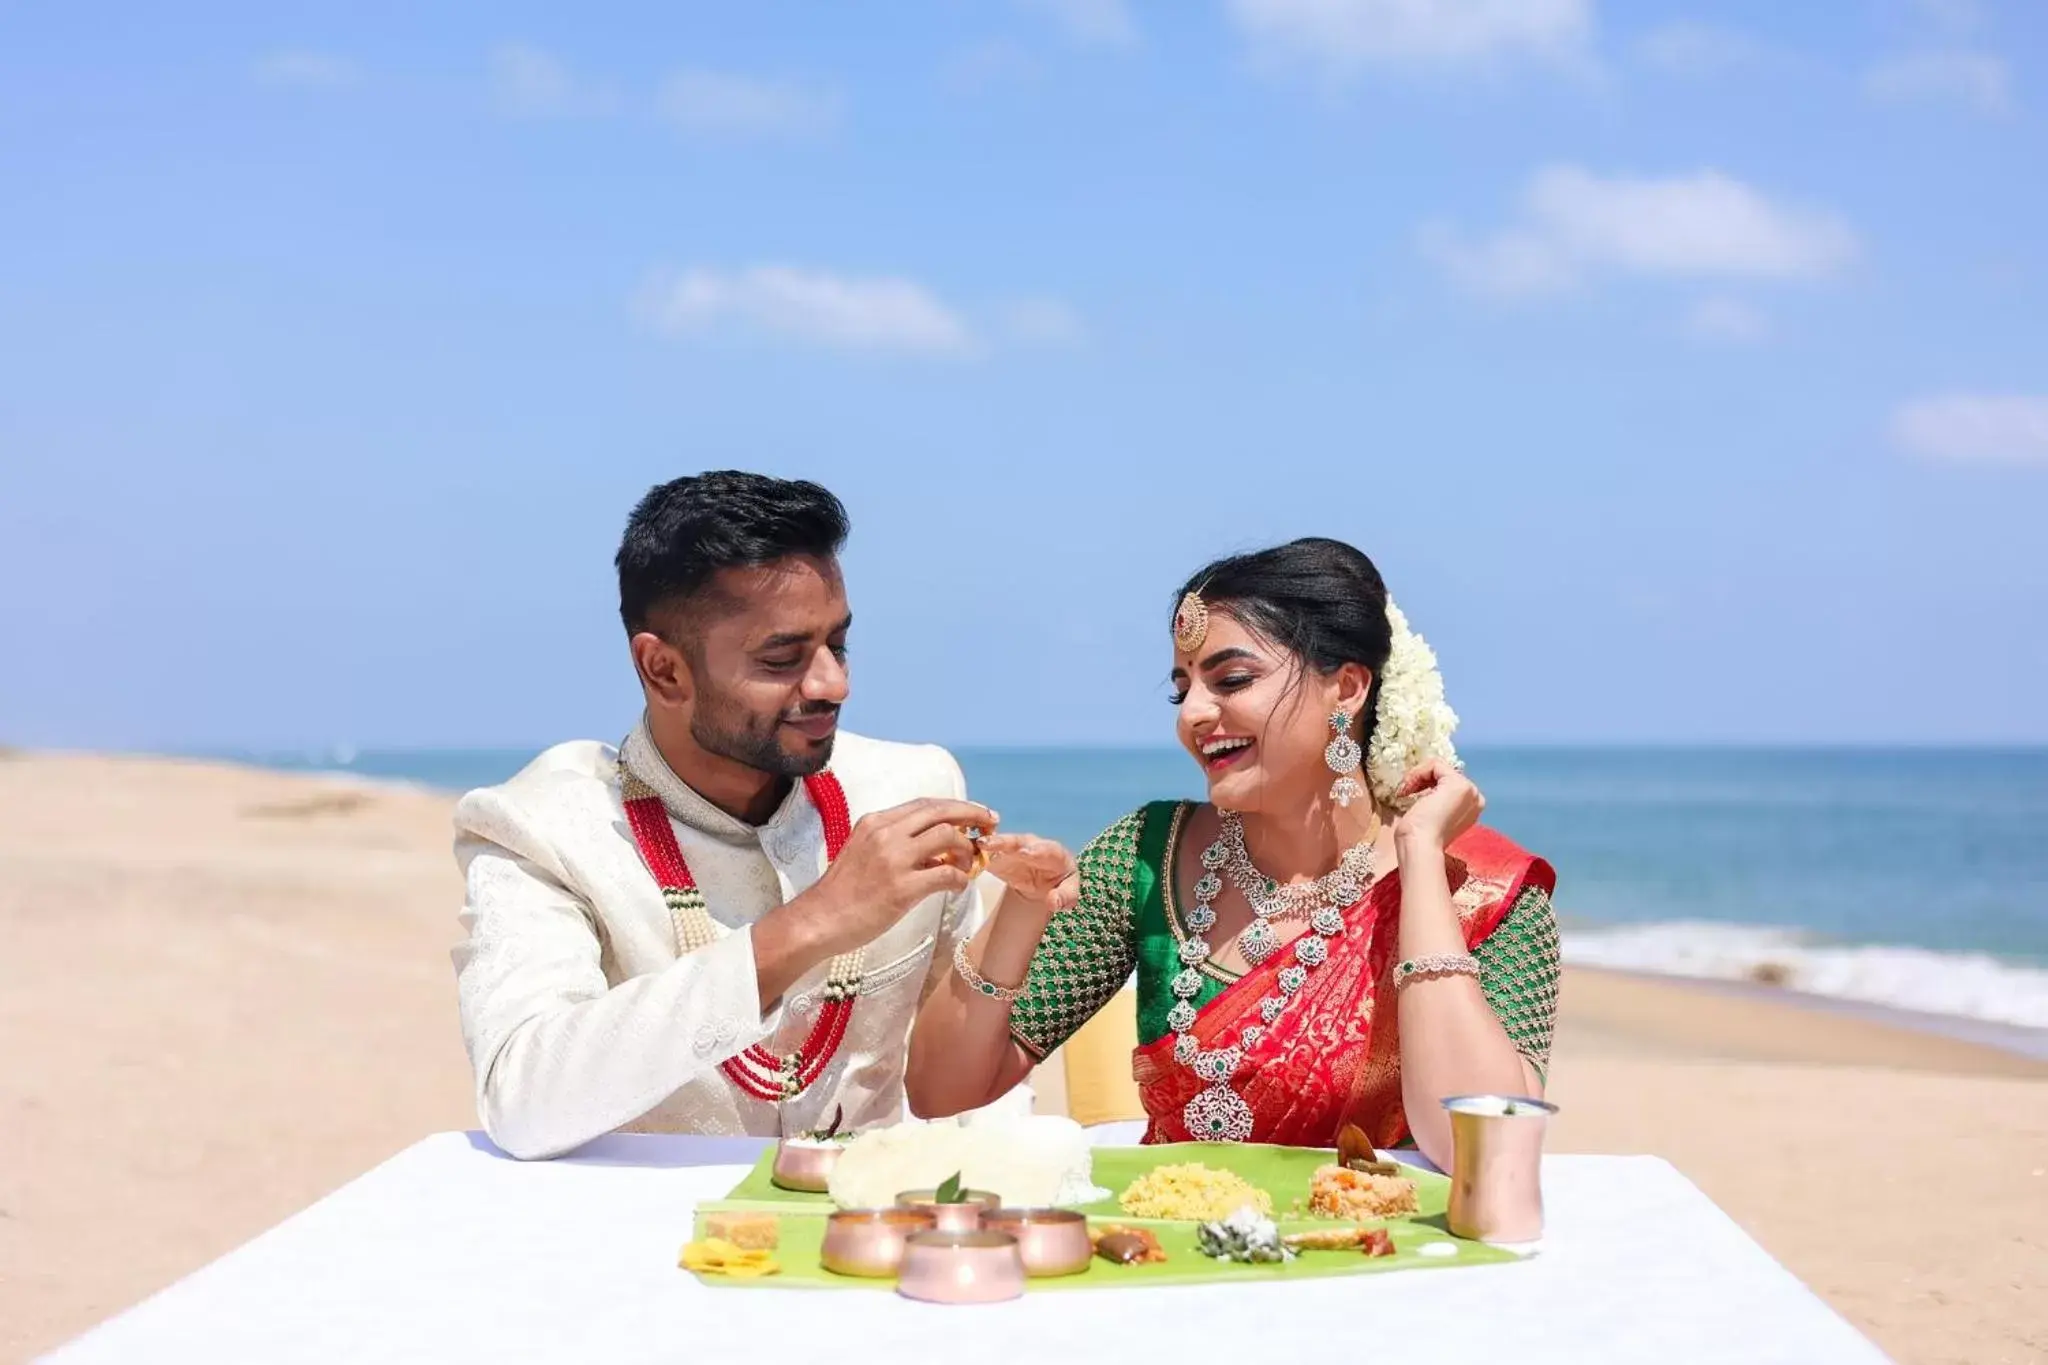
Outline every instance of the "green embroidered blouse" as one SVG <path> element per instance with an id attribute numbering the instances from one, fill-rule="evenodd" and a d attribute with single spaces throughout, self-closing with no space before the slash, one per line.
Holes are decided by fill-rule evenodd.
<path id="1" fill-rule="evenodd" d="M 1101 832 L 1079 855 L 1080 899 L 1074 910 L 1054 918 L 1041 941 L 1011 1015 L 1011 1033 L 1034 1057 L 1042 1059 L 1091 1018 L 1135 973 L 1140 1047 L 1167 1034 L 1166 1014 L 1175 1002 L 1168 983 L 1181 969 L 1175 888 L 1170 879 L 1180 830 L 1191 803 L 1160 800 L 1141 807 Z M 1525 888 L 1503 922 L 1475 950 L 1482 990 L 1515 1047 L 1544 1074 L 1555 1023 L 1560 961 L 1556 921 L 1548 894 L 1538 887 Z M 1207 961 L 1200 967 L 1206 979 L 1191 1003 L 1201 1009 L 1237 977 Z"/>

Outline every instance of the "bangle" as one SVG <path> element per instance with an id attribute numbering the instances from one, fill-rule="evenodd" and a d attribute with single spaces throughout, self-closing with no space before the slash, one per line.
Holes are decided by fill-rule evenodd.
<path id="1" fill-rule="evenodd" d="M 1417 977 L 1428 979 L 1456 975 L 1465 975 L 1476 979 L 1481 975 L 1478 961 L 1470 954 L 1438 954 L 1403 961 L 1393 970 L 1392 983 L 1397 990 Z"/>
<path id="2" fill-rule="evenodd" d="M 953 955 L 953 965 L 956 972 L 971 989 L 982 996 L 1006 1003 L 1015 1001 L 1021 993 L 1023 987 L 1004 987 L 986 979 L 969 962 L 966 955 L 967 939 L 962 937 L 956 944 Z"/>

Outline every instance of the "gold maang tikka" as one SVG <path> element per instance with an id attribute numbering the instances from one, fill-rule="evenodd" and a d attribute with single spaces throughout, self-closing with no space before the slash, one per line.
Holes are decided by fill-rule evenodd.
<path id="1" fill-rule="evenodd" d="M 1175 611 L 1172 624 L 1175 645 L 1181 651 L 1191 653 L 1198 649 L 1205 639 L 1209 623 L 1208 608 L 1198 593 L 1190 592 L 1183 596 Z"/>

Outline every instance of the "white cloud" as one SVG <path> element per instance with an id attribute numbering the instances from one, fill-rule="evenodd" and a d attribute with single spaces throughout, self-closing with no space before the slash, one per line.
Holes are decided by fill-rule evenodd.
<path id="1" fill-rule="evenodd" d="M 1637 50 L 1643 61 L 1660 70 L 1686 76 L 1710 76 L 1767 65 L 1778 55 L 1774 49 L 1744 32 L 1691 22 L 1673 22 L 1651 31 L 1638 40 Z"/>
<path id="2" fill-rule="evenodd" d="M 980 93 L 1007 85 L 1022 84 L 1034 80 L 1038 73 L 1038 64 L 1021 45 L 1006 39 L 995 39 L 962 50 L 948 60 L 941 71 L 941 80 L 946 89 L 965 94 Z"/>
<path id="3" fill-rule="evenodd" d="M 793 83 L 699 69 L 676 72 L 663 84 L 658 101 L 659 112 L 670 124 L 686 132 L 721 136 L 802 138 L 828 133 L 840 120 L 840 99 L 834 92 Z"/>
<path id="4" fill-rule="evenodd" d="M 1740 300 L 1722 297 L 1710 297 L 1696 301 L 1683 318 L 1683 329 L 1687 335 L 1703 341 L 1736 344 L 1760 341 L 1768 335 L 1769 326 L 1767 317 L 1752 305 Z"/>
<path id="5" fill-rule="evenodd" d="M 1533 57 L 1571 65 L 1585 62 L 1594 26 L 1593 0 L 1227 0 L 1228 13 L 1259 54 L 1270 60 L 1305 63 L 1338 77 L 1372 65 L 1442 66 L 1511 57 Z"/>
<path id="6" fill-rule="evenodd" d="M 1894 415 L 1891 425 L 1892 438 L 1906 450 L 1928 458 L 1947 461 L 2010 463 L 2048 465 L 2048 396 L 1976 394 L 1958 393 L 1925 398 L 1906 404 Z"/>
<path id="7" fill-rule="evenodd" d="M 1139 30 L 1124 0 L 1016 0 L 1022 7 L 1047 15 L 1074 41 L 1085 46 L 1102 47 L 1122 47 L 1134 45 L 1138 41 Z"/>
<path id="8" fill-rule="evenodd" d="M 970 327 L 955 310 L 916 281 L 894 277 L 849 277 L 794 266 L 762 265 L 731 272 L 700 268 L 679 272 L 657 272 L 642 289 L 636 310 L 655 329 L 674 336 L 730 328 L 844 350 L 950 355 L 972 353 L 978 345 Z"/>
<path id="9" fill-rule="evenodd" d="M 1572 165 L 1539 169 L 1524 191 L 1521 220 L 1486 239 L 1471 243 L 1441 224 L 1424 227 L 1420 244 L 1456 281 L 1478 292 L 1505 295 L 1552 292 L 1572 286 L 1595 272 L 1702 278 L 1806 279 L 1829 275 L 1855 258 L 1858 243 L 1848 224 L 1831 212 L 1776 203 L 1745 183 L 1714 170 L 1661 179 L 1602 177 Z"/>
<path id="10" fill-rule="evenodd" d="M 653 112 L 672 125 L 691 134 L 746 137 L 806 137 L 829 131 L 839 121 L 840 101 L 834 92 L 791 83 L 700 69 L 684 69 L 668 77 L 653 100 Z M 625 111 L 628 102 L 613 85 L 581 77 L 551 52 L 528 43 L 511 42 L 495 47 L 488 56 L 493 104 L 504 114 L 527 118 L 575 118 L 607 116 Z"/>
<path id="11" fill-rule="evenodd" d="M 1558 243 L 1537 232 L 1510 228 L 1482 241 L 1468 242 L 1446 224 L 1428 224 L 1418 236 L 1423 253 L 1438 264 L 1460 286 L 1472 292 L 1507 298 L 1561 292 L 1578 283 L 1578 268 Z"/>
<path id="12" fill-rule="evenodd" d="M 1607 179 L 1568 165 L 1538 172 L 1529 190 L 1531 215 L 1582 259 L 1645 273 L 1796 277 L 1830 273 L 1854 255 L 1856 241 L 1846 225 L 1832 214 L 1777 205 L 1743 182 L 1713 170 L 1664 179 Z"/>
<path id="13" fill-rule="evenodd" d="M 1878 63 L 1866 71 L 1863 84 L 1868 97 L 1886 102 L 1957 101 L 1986 114 L 2003 113 L 2011 107 L 2010 77 L 2006 63 L 1998 57 L 1974 51 L 1933 51 L 1910 54 Z"/>
<path id="14" fill-rule="evenodd" d="M 620 102 L 615 91 L 577 79 L 564 63 L 545 50 L 530 44 L 513 42 L 498 45 L 488 56 L 493 100 L 500 111 L 513 116 L 535 118 L 570 118 L 608 115 L 617 112 Z"/>
<path id="15" fill-rule="evenodd" d="M 1001 312 L 1002 329 L 1011 340 L 1023 344 L 1056 347 L 1079 345 L 1086 340 L 1086 327 L 1078 313 L 1064 301 L 1048 298 L 1015 300 Z"/>
<path id="16" fill-rule="evenodd" d="M 1915 7 L 1925 19 L 1938 26 L 1954 32 L 1969 32 L 1981 24 L 1982 12 L 1975 0 L 1915 0 Z"/>
<path id="17" fill-rule="evenodd" d="M 253 64 L 252 73 L 258 84 L 276 87 L 327 90 L 347 88 L 357 83 L 361 75 L 355 63 L 338 55 L 308 50 L 284 50 L 264 55 Z"/>

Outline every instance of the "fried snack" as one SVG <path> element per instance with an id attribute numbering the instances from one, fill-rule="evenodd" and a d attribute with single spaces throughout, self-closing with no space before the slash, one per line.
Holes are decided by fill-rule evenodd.
<path id="1" fill-rule="evenodd" d="M 708 1215 L 705 1221 L 706 1238 L 728 1242 L 744 1250 L 775 1250 L 779 1244 L 779 1221 L 773 1214 L 742 1212 L 719 1212 Z"/>
<path id="2" fill-rule="evenodd" d="M 1299 1251 L 1330 1251 L 1354 1249 L 1365 1245 L 1370 1233 L 1368 1229 L 1358 1226 L 1329 1228 L 1289 1234 L 1282 1239 L 1287 1246 Z"/>
<path id="3" fill-rule="evenodd" d="M 1295 1251 L 1329 1251 L 1358 1249 L 1368 1257 L 1393 1256 L 1396 1250 L 1390 1234 L 1385 1228 L 1347 1227 L 1323 1229 L 1285 1235 L 1281 1241 Z"/>
<path id="4" fill-rule="evenodd" d="M 1155 1234 L 1146 1229 L 1117 1225 L 1107 1225 L 1091 1229 L 1091 1240 L 1097 1255 L 1115 1264 L 1138 1264 L 1163 1262 L 1168 1259 Z"/>
<path id="5" fill-rule="evenodd" d="M 1241 1208 L 1250 1207 L 1260 1214 L 1271 1215 L 1271 1197 L 1233 1172 L 1218 1170 L 1196 1163 L 1161 1166 L 1139 1177 L 1119 1195 L 1119 1207 L 1132 1217 L 1193 1221 L 1222 1220 Z"/>
<path id="6" fill-rule="evenodd" d="M 1356 1221 L 1378 1219 L 1418 1211 L 1415 1183 L 1406 1177 L 1354 1170 L 1338 1165 L 1323 1165 L 1315 1171 L 1311 1181 L 1310 1212 L 1317 1216 Z"/>
<path id="7" fill-rule="evenodd" d="M 747 1250 L 723 1239 L 711 1238 L 689 1243 L 683 1247 L 679 1260 L 679 1266 L 694 1273 L 724 1275 L 734 1278 L 755 1278 L 777 1274 L 780 1268 L 772 1253 L 766 1250 Z"/>

